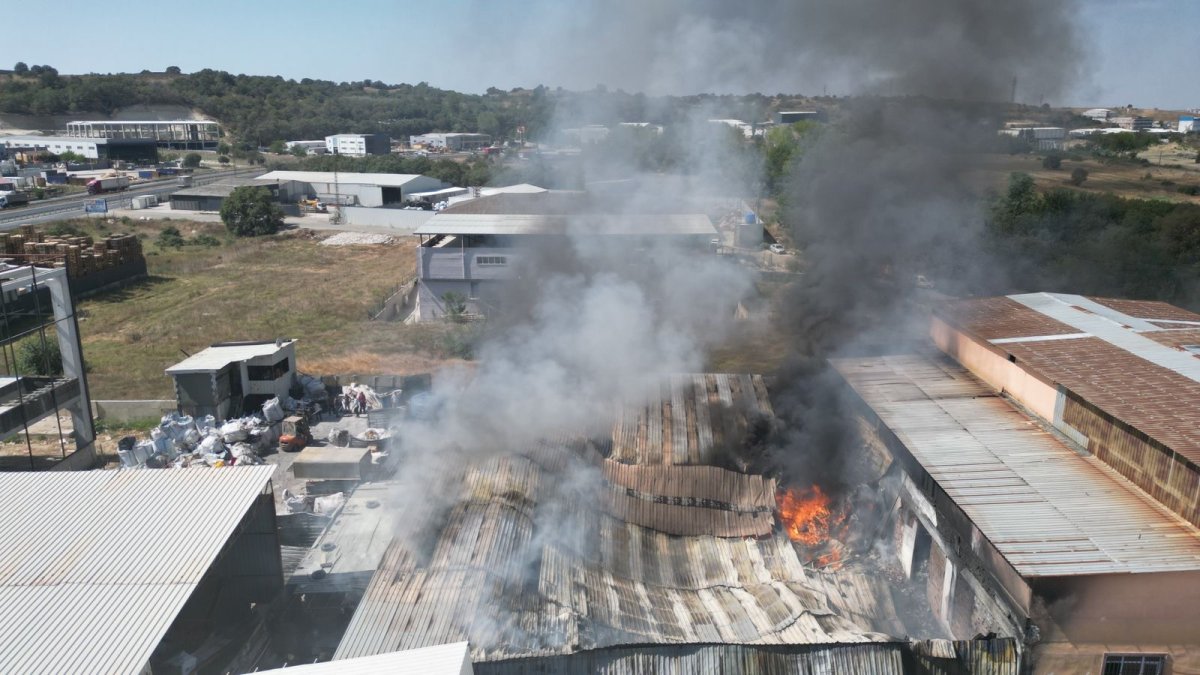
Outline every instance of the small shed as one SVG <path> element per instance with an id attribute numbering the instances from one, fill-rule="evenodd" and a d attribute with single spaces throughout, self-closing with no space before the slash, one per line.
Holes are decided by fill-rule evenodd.
<path id="1" fill-rule="evenodd" d="M 273 341 L 229 342 L 215 344 L 166 369 L 165 373 L 173 377 L 179 409 L 182 413 L 194 416 L 213 415 L 219 421 L 238 415 L 243 410 L 254 410 L 269 398 L 286 396 L 294 381 L 296 373 L 294 339 L 278 339 Z"/>

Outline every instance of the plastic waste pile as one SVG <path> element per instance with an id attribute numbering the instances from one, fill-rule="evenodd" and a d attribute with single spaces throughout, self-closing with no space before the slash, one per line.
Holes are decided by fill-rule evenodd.
<path id="1" fill-rule="evenodd" d="M 307 512 L 325 516 L 332 516 L 342 507 L 346 499 L 344 493 L 339 492 L 323 496 L 298 495 L 285 488 L 282 495 L 286 514 L 291 514 Z"/>
<path id="2" fill-rule="evenodd" d="M 280 431 L 279 423 L 284 417 L 283 406 L 277 397 L 265 402 L 261 415 L 253 415 L 227 421 L 219 425 L 211 415 L 200 418 L 172 413 L 163 416 L 159 426 L 150 431 L 150 438 L 140 441 L 132 436 L 121 439 L 118 444 L 118 456 L 123 468 L 171 468 L 208 467 L 217 468 L 226 466 L 263 464 L 262 455 L 272 451 L 277 445 Z"/>

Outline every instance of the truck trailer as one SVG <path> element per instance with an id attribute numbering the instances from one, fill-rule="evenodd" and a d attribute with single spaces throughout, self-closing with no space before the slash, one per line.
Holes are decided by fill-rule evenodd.
<path id="1" fill-rule="evenodd" d="M 17 192 L 6 192 L 0 193 L 0 209 L 26 204 L 30 201 L 29 196 L 22 192 Z"/>
<path id="2" fill-rule="evenodd" d="M 87 183 L 86 187 L 89 194 L 98 194 L 111 192 L 122 191 L 128 188 L 131 182 L 129 178 L 124 176 L 116 176 L 93 179 Z"/>

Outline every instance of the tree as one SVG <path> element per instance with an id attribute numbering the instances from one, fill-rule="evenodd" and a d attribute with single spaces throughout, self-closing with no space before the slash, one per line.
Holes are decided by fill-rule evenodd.
<path id="1" fill-rule="evenodd" d="M 1043 168 L 1054 170 L 1057 170 L 1061 168 L 1062 157 L 1057 154 L 1049 154 L 1043 158 L 1042 164 Z"/>
<path id="2" fill-rule="evenodd" d="M 166 74 L 175 75 L 180 75 L 181 71 L 180 67 L 176 66 L 168 66 L 165 71 Z"/>
<path id="3" fill-rule="evenodd" d="M 297 157 L 303 157 L 307 155 L 307 150 L 305 147 L 298 145 L 292 147 L 291 154 Z"/>
<path id="4" fill-rule="evenodd" d="M 232 147 L 227 143 L 222 142 L 218 144 L 217 149 L 218 154 L 223 155 L 229 155 L 232 151 Z"/>
<path id="5" fill-rule="evenodd" d="M 1072 170 L 1071 176 L 1069 181 L 1072 185 L 1079 186 L 1083 184 L 1087 180 L 1089 173 L 1087 170 L 1081 167 L 1077 167 Z"/>
<path id="6" fill-rule="evenodd" d="M 230 163 L 230 158 L 225 155 L 220 155 L 217 159 L 218 163 L 222 165 L 226 165 Z"/>
<path id="7" fill-rule="evenodd" d="M 202 156 L 198 153 L 192 152 L 185 155 L 182 161 L 182 166 L 186 168 L 196 168 L 200 167 L 202 160 Z"/>
<path id="8" fill-rule="evenodd" d="M 58 154 L 59 161 L 70 163 L 82 163 L 87 161 L 87 158 L 80 154 L 68 150 Z"/>
<path id="9" fill-rule="evenodd" d="M 284 214 L 268 190 L 264 187 L 252 186 L 237 187 L 224 202 L 220 210 L 220 215 L 228 230 L 238 236 L 256 236 L 274 234 L 282 227 Z"/>
<path id="10" fill-rule="evenodd" d="M 446 318 L 453 322 L 460 322 L 464 321 L 467 308 L 467 298 L 461 294 L 456 292 L 451 291 L 444 294 L 442 298 L 445 304 L 445 310 Z"/>
<path id="11" fill-rule="evenodd" d="M 42 336 L 35 336 L 20 343 L 16 354 L 17 368 L 22 375 L 50 376 L 62 374 L 63 368 L 61 354 L 57 340 L 54 336 L 46 337 L 43 342 Z"/>
<path id="12" fill-rule="evenodd" d="M 284 154 L 287 150 L 285 142 L 281 140 L 274 140 L 269 146 L 269 151 L 276 154 Z"/>
<path id="13" fill-rule="evenodd" d="M 15 74 L 22 75 L 26 75 L 29 71 L 29 66 L 25 62 L 19 61 L 15 64 L 13 69 Z"/>

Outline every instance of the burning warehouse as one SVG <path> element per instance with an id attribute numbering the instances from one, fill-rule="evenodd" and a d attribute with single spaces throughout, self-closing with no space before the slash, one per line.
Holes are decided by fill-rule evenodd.
<path id="1" fill-rule="evenodd" d="M 906 571 L 925 570 L 930 604 L 939 621 L 958 635 L 976 630 L 983 605 L 998 602 L 1023 624 L 1037 671 L 1061 673 L 1192 672 L 1200 665 L 1196 652 L 1200 609 L 1200 446 L 1196 425 L 1200 372 L 1195 346 L 1200 340 L 1200 316 L 1165 304 L 1042 293 L 950 302 L 935 311 L 930 333 L 936 345 L 954 360 L 937 353 L 834 360 L 834 366 L 864 404 L 864 416 L 875 425 L 878 441 L 902 468 L 902 512 L 895 526 L 895 545 Z"/>
<path id="2" fill-rule="evenodd" d="M 456 492 L 447 509 L 411 514 L 419 534 L 393 539 L 333 657 L 339 660 L 466 640 L 470 643 L 475 672 L 644 672 L 675 668 L 675 672 L 799 672 L 831 668 L 837 672 L 927 672 L 945 668 L 1016 674 L 1020 650 L 1017 640 L 908 640 L 907 635 L 922 635 L 922 615 L 892 591 L 887 577 L 853 559 L 829 566 L 809 554 L 824 544 L 815 537 L 837 518 L 779 524 L 775 479 L 736 470 L 738 447 L 753 442 L 758 426 L 771 424 L 772 410 L 762 378 L 728 374 L 669 377 L 659 396 L 618 407 L 607 432 L 563 439 L 469 463 L 450 484 Z M 789 539 L 789 529 L 800 539 L 811 537 L 812 546 Z M 831 504 L 817 499 L 818 511 Z"/>

